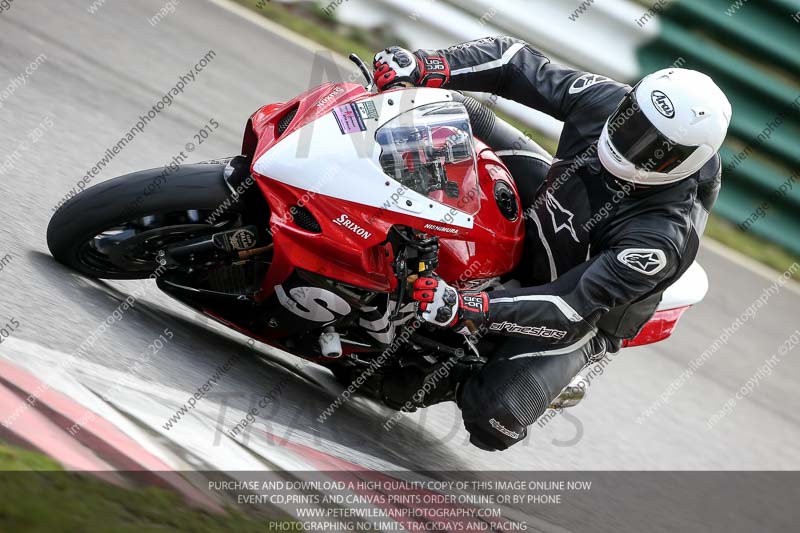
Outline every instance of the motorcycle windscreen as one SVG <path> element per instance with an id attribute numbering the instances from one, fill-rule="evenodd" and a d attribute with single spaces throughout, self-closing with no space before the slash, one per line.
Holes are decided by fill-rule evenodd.
<path id="1" fill-rule="evenodd" d="M 433 200 L 470 215 L 476 214 L 480 206 L 480 198 L 476 154 L 469 117 L 463 105 L 455 102 L 440 102 L 421 106 L 403 113 L 388 122 L 376 131 L 376 140 L 381 147 L 380 163 L 384 172 L 404 186 Z"/>

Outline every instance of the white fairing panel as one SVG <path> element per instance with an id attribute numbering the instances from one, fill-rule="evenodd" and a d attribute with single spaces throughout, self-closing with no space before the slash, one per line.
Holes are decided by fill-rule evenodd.
<path id="1" fill-rule="evenodd" d="M 421 88 L 374 95 L 366 101 L 374 103 L 373 113 L 366 112 L 361 114 L 366 131 L 345 132 L 332 110 L 317 120 L 286 136 L 255 162 L 254 169 L 260 175 L 293 186 L 338 199 L 354 202 L 436 222 L 444 222 L 451 225 L 469 229 L 473 227 L 472 217 L 406 188 L 383 172 L 379 160 L 381 147 L 375 140 L 375 131 L 400 114 L 413 108 L 432 103 L 453 101 L 450 92 L 445 90 Z"/>
<path id="2" fill-rule="evenodd" d="M 700 264 L 695 261 L 679 279 L 665 290 L 657 310 L 665 310 L 678 308 L 696 304 L 703 300 L 709 288 L 707 274 Z"/>

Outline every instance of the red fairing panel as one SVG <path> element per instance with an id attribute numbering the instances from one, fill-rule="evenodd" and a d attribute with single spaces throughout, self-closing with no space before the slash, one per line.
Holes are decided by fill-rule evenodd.
<path id="1" fill-rule="evenodd" d="M 264 153 L 270 149 L 278 137 L 277 130 L 280 119 L 297 106 L 297 113 L 289 128 L 283 132 L 282 137 L 290 134 L 294 131 L 328 113 L 339 104 L 352 101 L 370 96 L 361 85 L 344 83 L 346 84 L 325 84 L 306 92 L 283 104 L 272 104 L 262 107 L 251 116 L 246 127 L 244 139 L 243 154 L 255 153 L 254 161 Z"/>
<path id="2" fill-rule="evenodd" d="M 397 285 L 391 266 L 394 257 L 391 248 L 385 241 L 391 224 L 381 217 L 380 209 L 373 208 L 329 197 L 269 180 L 258 180 L 259 185 L 271 207 L 270 230 L 273 236 L 274 248 L 273 263 L 263 285 L 263 297 L 270 295 L 274 286 L 284 281 L 296 267 L 366 289 L 390 293 Z M 303 230 L 293 223 L 291 210 L 295 205 L 308 209 L 320 225 L 321 233 L 315 233 Z M 346 220 L 349 227 L 341 225 Z"/>
<path id="3" fill-rule="evenodd" d="M 506 274 L 513 270 L 519 262 L 522 254 L 524 239 L 524 226 L 522 218 L 522 209 L 517 195 L 517 205 L 519 216 L 513 222 L 506 219 L 500 211 L 494 197 L 494 189 L 496 181 L 505 181 L 516 194 L 516 187 L 506 167 L 496 155 L 480 141 L 475 140 L 478 151 L 479 189 L 481 208 L 474 220 L 474 227 L 470 230 L 462 230 L 464 234 L 463 238 L 449 238 L 449 234 L 433 231 L 429 232 L 445 237 L 440 240 L 440 265 L 436 272 L 444 279 L 459 286 L 466 286 L 466 281 L 496 277 Z"/>
<path id="4" fill-rule="evenodd" d="M 524 235 L 521 205 L 517 205 L 520 216 L 511 222 L 501 214 L 494 197 L 495 183 L 504 180 L 516 193 L 516 188 L 507 169 L 495 154 L 479 141 L 475 140 L 478 157 L 478 188 L 466 199 L 465 213 L 478 198 L 481 206 L 470 229 L 453 225 L 447 217 L 437 221 L 325 195 L 312 190 L 286 184 L 254 172 L 257 182 L 271 209 L 269 225 L 274 241 L 273 263 L 263 284 L 260 298 L 266 298 L 298 268 L 365 289 L 383 292 L 395 291 L 397 283 L 392 267 L 393 253 L 386 240 L 392 225 L 407 225 L 440 238 L 439 276 L 456 285 L 468 286 L 467 281 L 493 278 L 510 272 L 521 258 Z M 297 115 L 281 138 L 328 113 L 338 105 L 371 96 L 360 86 L 351 84 L 333 85 L 328 84 L 284 104 L 265 106 L 252 116 L 245 137 L 245 145 L 256 161 L 278 141 L 278 124 L 289 110 L 298 107 Z M 319 223 L 321 233 L 309 232 L 294 224 L 291 209 L 297 206 L 307 209 Z"/>

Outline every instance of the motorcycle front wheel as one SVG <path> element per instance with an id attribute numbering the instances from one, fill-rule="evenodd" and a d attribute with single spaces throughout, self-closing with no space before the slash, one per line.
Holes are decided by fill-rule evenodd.
<path id="1" fill-rule="evenodd" d="M 51 218 L 47 231 L 47 242 L 54 259 L 89 277 L 111 279 L 145 279 L 159 267 L 159 253 L 168 245 L 231 228 L 239 223 L 242 207 L 234 201 L 223 177 L 225 164 L 195 164 L 182 166 L 169 174 L 162 168 L 141 171 L 115 178 L 90 187 L 67 201 Z"/>

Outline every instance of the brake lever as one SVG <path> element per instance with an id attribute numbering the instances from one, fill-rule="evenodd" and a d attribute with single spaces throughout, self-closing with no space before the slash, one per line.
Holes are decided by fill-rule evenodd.
<path id="1" fill-rule="evenodd" d="M 365 78 L 368 83 L 369 84 L 365 87 L 368 92 L 373 92 L 375 88 L 375 81 L 372 72 L 368 67 L 366 63 L 355 53 L 351 53 L 349 56 L 349 59 L 356 64 Z"/>

